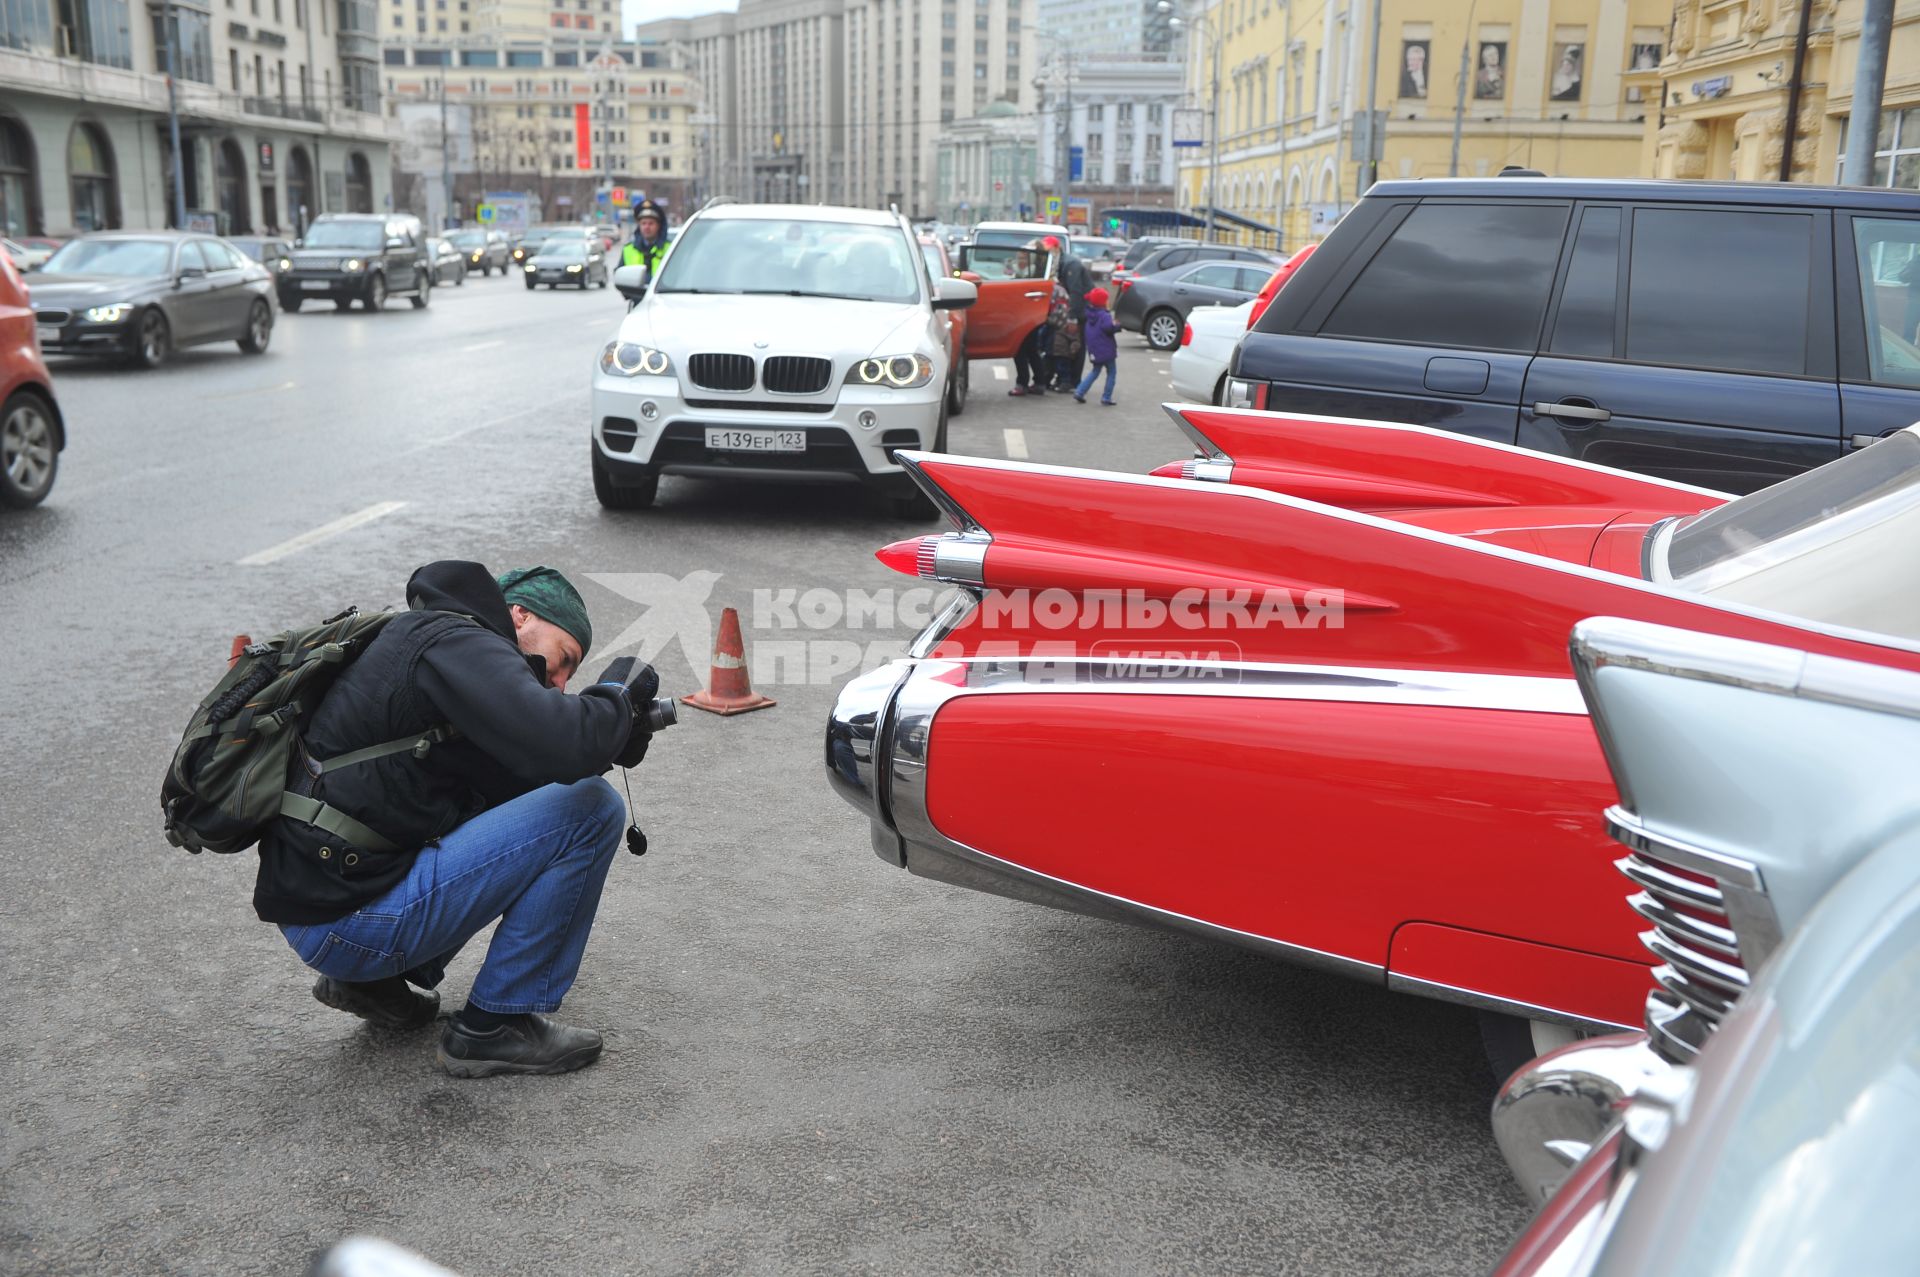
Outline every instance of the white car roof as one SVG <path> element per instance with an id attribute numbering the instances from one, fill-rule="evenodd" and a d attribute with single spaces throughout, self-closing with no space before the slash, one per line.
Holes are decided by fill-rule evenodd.
<path id="1" fill-rule="evenodd" d="M 899 223 L 894 215 L 888 212 L 844 206 L 780 204 L 726 204 L 704 210 L 701 216 L 757 220 L 847 223 L 880 227 L 897 227 Z"/>
<path id="2" fill-rule="evenodd" d="M 1005 221 L 980 222 L 972 228 L 974 232 L 984 231 L 1028 231 L 1061 234 L 1067 233 L 1065 227 L 1052 224 Z"/>

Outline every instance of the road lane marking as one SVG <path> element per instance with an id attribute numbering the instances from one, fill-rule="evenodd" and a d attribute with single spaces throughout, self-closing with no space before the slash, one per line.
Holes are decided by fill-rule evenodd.
<path id="1" fill-rule="evenodd" d="M 461 353 L 471 353 L 507 345 L 505 338 L 480 342 L 461 347 Z"/>
<path id="2" fill-rule="evenodd" d="M 428 439 L 393 455 L 408 456 L 427 449 L 441 446 L 475 433 L 511 423 L 538 413 L 552 411 L 548 406 L 525 409 Z"/>
<path id="3" fill-rule="evenodd" d="M 1009 379 L 1009 375 L 1008 370 L 1004 364 L 996 364 L 993 369 L 995 380 L 1004 381 Z"/>
<path id="4" fill-rule="evenodd" d="M 1008 428 L 1003 431 L 1008 456 L 1013 459 L 1026 459 L 1029 455 L 1023 429 L 1013 428 Z"/>
<path id="5" fill-rule="evenodd" d="M 203 401 L 218 401 L 264 393 L 274 393 L 297 389 L 297 382 L 291 381 L 274 386 L 263 386 L 213 395 L 200 396 Z"/>
<path id="6" fill-rule="evenodd" d="M 384 517 L 404 507 L 406 503 L 397 500 L 379 503 L 321 526 L 237 561 L 239 566 L 257 566 L 272 563 L 336 536 Z"/>

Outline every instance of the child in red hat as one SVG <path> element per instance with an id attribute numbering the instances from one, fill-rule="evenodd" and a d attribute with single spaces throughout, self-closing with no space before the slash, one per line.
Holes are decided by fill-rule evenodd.
<path id="1" fill-rule="evenodd" d="M 1095 287 L 1086 294 L 1087 308 L 1084 324 L 1084 338 L 1089 367 L 1074 393 L 1076 402 L 1083 403 L 1097 376 L 1104 369 L 1106 377 L 1101 400 L 1103 406 L 1112 406 L 1116 372 L 1117 347 L 1114 318 L 1108 308 L 1109 295 L 1104 288 Z"/>

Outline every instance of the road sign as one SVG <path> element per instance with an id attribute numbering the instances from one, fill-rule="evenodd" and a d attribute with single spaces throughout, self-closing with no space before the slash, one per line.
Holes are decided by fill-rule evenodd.
<path id="1" fill-rule="evenodd" d="M 1045 211 L 1050 218 L 1058 218 L 1062 210 L 1062 199 L 1058 196 L 1046 196 L 1045 201 Z"/>
<path id="2" fill-rule="evenodd" d="M 611 191 L 611 203 L 617 207 L 627 207 L 629 202 L 627 189 L 623 187 L 614 187 Z"/>
<path id="3" fill-rule="evenodd" d="M 1078 182 L 1084 179 L 1085 158 L 1084 147 L 1077 145 L 1070 147 L 1070 177 L 1072 181 Z"/>
<path id="4" fill-rule="evenodd" d="M 491 223 L 495 218 L 495 207 L 489 203 L 483 203 L 476 206 L 475 212 L 477 220 L 484 223 Z"/>
<path id="5" fill-rule="evenodd" d="M 610 192 L 606 190 L 601 190 L 596 192 L 596 203 L 603 205 L 609 205 L 611 200 Z"/>

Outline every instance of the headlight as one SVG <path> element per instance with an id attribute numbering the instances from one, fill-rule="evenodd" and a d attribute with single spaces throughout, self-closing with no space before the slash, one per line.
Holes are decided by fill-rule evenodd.
<path id="1" fill-rule="evenodd" d="M 359 271 L 363 269 L 364 264 L 361 259 L 353 258 L 342 260 L 341 267 L 344 271 L 351 273 Z"/>
<path id="2" fill-rule="evenodd" d="M 83 316 L 88 322 L 109 324 L 121 322 L 135 309 L 131 304 L 120 303 L 86 309 Z"/>
<path id="3" fill-rule="evenodd" d="M 662 351 L 633 343 L 613 341 L 606 344 L 600 358 L 600 369 L 610 375 L 629 377 L 641 375 L 667 375 L 673 370 L 669 357 Z"/>
<path id="4" fill-rule="evenodd" d="M 470 256 L 472 261 L 476 263 L 480 261 L 483 255 L 482 253 L 475 251 Z"/>
<path id="5" fill-rule="evenodd" d="M 568 273 L 580 273 L 584 268 L 580 265 L 576 264 L 574 265 L 570 265 L 566 268 Z"/>
<path id="6" fill-rule="evenodd" d="M 924 386 L 931 381 L 934 371 L 933 361 L 927 356 L 915 354 L 871 358 L 858 362 L 849 372 L 846 379 L 848 384 L 906 389 Z"/>
<path id="7" fill-rule="evenodd" d="M 528 273 L 536 273 L 537 267 L 530 261 L 525 264 L 524 270 Z"/>
<path id="8" fill-rule="evenodd" d="M 276 260 L 275 267 L 278 272 L 285 272 L 290 271 L 292 264 L 289 259 L 283 258 Z"/>

